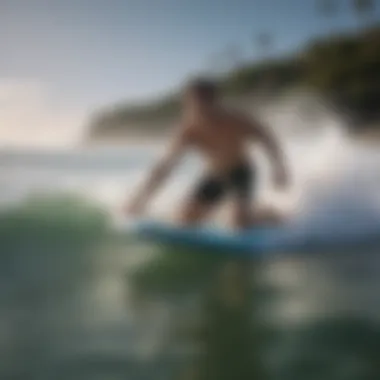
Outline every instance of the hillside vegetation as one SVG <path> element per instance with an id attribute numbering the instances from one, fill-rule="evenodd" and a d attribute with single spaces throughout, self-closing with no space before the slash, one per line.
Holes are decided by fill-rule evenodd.
<path id="1" fill-rule="evenodd" d="M 342 34 L 313 42 L 308 45 L 300 52 L 292 57 L 284 59 L 268 60 L 264 62 L 247 64 L 229 72 L 219 81 L 225 95 L 242 98 L 264 93 L 268 96 L 281 94 L 285 90 L 302 87 L 308 88 L 321 94 L 344 112 L 348 112 L 357 122 L 358 128 L 370 122 L 377 121 L 380 117 L 379 107 L 380 93 L 380 27 L 376 27 L 358 34 Z M 125 136 L 129 132 L 141 132 L 158 133 L 171 124 L 179 112 L 179 100 L 177 94 L 173 94 L 158 101 L 137 106 L 123 104 L 100 111 L 92 117 L 89 132 L 89 139 L 96 139 L 109 136 Z"/>

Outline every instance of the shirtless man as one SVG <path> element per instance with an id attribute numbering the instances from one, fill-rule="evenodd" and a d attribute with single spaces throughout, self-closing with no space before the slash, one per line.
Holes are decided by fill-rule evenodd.
<path id="1" fill-rule="evenodd" d="M 216 85 L 205 79 L 199 79 L 190 82 L 185 89 L 183 99 L 183 120 L 165 155 L 153 168 L 147 180 L 132 201 L 127 204 L 127 212 L 135 215 L 141 213 L 148 200 L 168 176 L 184 153 L 189 149 L 194 149 L 201 153 L 205 160 L 207 169 L 205 174 L 181 209 L 179 217 L 181 224 L 192 225 L 204 220 L 226 195 L 233 195 L 233 214 L 234 224 L 238 227 L 244 228 L 256 223 L 276 222 L 278 218 L 275 213 L 269 210 L 260 212 L 251 209 L 251 196 L 257 177 L 256 169 L 254 163 L 250 162 L 249 153 L 250 143 L 261 143 L 265 148 L 273 164 L 275 185 L 280 188 L 285 188 L 288 183 L 288 176 L 281 150 L 276 141 L 269 131 L 257 121 L 241 113 L 229 110 L 221 106 Z"/>

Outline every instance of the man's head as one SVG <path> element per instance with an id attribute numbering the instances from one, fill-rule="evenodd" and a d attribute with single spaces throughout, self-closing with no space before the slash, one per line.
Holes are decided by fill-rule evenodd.
<path id="1" fill-rule="evenodd" d="M 212 81 L 204 78 L 201 78 L 190 81 L 185 88 L 184 95 L 184 99 L 185 105 L 193 109 L 198 110 L 204 109 L 214 105 L 218 98 L 218 89 L 216 84 Z"/>

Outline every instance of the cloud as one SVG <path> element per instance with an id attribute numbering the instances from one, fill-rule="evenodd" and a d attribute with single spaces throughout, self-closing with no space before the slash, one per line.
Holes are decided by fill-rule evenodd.
<path id="1" fill-rule="evenodd" d="M 54 104 L 53 100 L 48 88 L 44 83 L 33 80 L 5 79 L 0 79 L 0 142 L 1 146 L 48 146 L 66 146 L 78 143 L 83 133 L 84 117 L 84 113 L 79 110 L 66 109 Z"/>

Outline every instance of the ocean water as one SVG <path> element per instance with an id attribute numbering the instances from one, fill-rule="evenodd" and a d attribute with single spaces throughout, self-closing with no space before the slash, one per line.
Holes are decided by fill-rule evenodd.
<path id="1" fill-rule="evenodd" d="M 154 257 L 160 249 L 135 242 L 126 245 L 114 244 L 111 237 L 98 240 L 90 234 L 84 246 L 70 245 L 67 241 L 57 246 L 40 232 L 34 235 L 27 229 L 17 236 L 17 250 L 8 255 L 9 243 L 4 237 L 1 249 L 3 264 L 0 297 L 0 351 L 5 359 L 0 366 L 1 378 L 38 379 L 122 379 L 127 374 L 129 379 L 166 379 L 182 362 L 179 346 L 168 341 L 172 325 L 185 305 L 153 299 L 148 300 L 145 313 L 136 315 L 128 274 Z M 369 230 L 373 234 L 380 230 L 380 156 L 378 145 L 360 143 L 349 137 L 338 121 L 331 119 L 319 120 L 323 127 L 292 132 L 290 128 L 280 130 L 293 176 L 293 187 L 285 194 L 278 194 L 271 188 L 269 167 L 260 151 L 252 151 L 261 164 L 261 179 L 257 202 L 274 205 L 287 213 L 301 235 L 324 237 L 336 234 L 364 236 Z M 4 213 L 34 195 L 46 200 L 52 195 L 71 193 L 89 200 L 112 218 L 120 213 L 122 202 L 135 188 L 164 146 L 161 141 L 148 144 L 127 144 L 123 147 L 60 149 L 3 149 L 0 153 L 0 201 Z M 262 263 L 259 282 L 274 289 L 280 294 L 268 307 L 265 316 L 266 320 L 284 326 L 301 324 L 309 320 L 342 314 L 376 321 L 380 321 L 380 302 L 378 296 L 380 261 L 377 246 L 364 246 L 353 252 L 320 252 L 306 255 L 291 254 Z M 198 175 L 202 164 L 197 157 L 188 156 L 151 205 L 150 214 L 162 217 L 175 210 Z M 286 120 L 286 115 L 279 118 L 285 126 L 294 124 L 294 119 Z M 60 214 L 50 210 L 52 219 Z M 27 246 L 21 245 L 24 235 Z"/>

